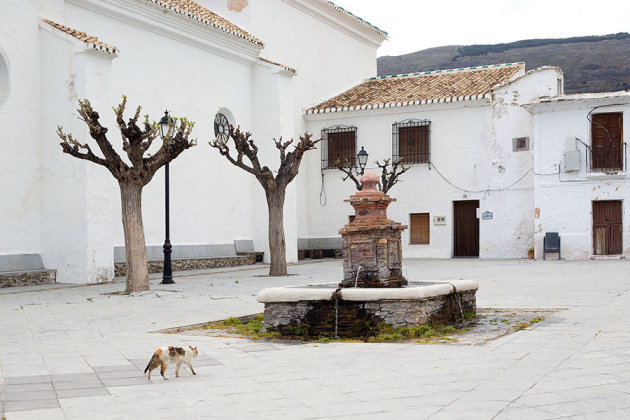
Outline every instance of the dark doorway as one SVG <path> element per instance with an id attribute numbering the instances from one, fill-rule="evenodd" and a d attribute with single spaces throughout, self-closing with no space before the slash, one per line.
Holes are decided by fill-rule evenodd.
<path id="1" fill-rule="evenodd" d="M 477 210 L 479 207 L 479 200 L 468 200 L 464 201 L 454 201 L 454 257 L 479 257 L 479 220 L 477 217 Z"/>
<path id="2" fill-rule="evenodd" d="M 623 252 L 622 241 L 622 201 L 593 201 L 593 233 L 594 255 L 609 255 L 620 254 Z"/>

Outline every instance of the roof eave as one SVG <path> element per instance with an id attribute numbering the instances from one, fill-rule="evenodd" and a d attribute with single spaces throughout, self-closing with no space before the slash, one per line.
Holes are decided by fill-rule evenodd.
<path id="1" fill-rule="evenodd" d="M 418 106 L 440 104 L 459 103 L 463 102 L 482 101 L 488 104 L 491 99 L 491 95 L 488 92 L 483 94 L 454 97 L 448 97 L 433 99 L 385 103 L 338 107 L 318 108 L 310 108 L 303 111 L 303 115 L 310 115 L 334 113 L 339 113 L 357 111 L 385 109 L 392 109 L 413 106 Z"/>
<path id="2" fill-rule="evenodd" d="M 384 41 L 388 39 L 388 34 L 384 31 L 376 27 L 344 10 L 345 13 L 341 12 L 336 5 L 331 6 L 327 0 L 282 0 L 287 3 L 337 29 L 365 43 L 374 48 L 378 48 Z"/>

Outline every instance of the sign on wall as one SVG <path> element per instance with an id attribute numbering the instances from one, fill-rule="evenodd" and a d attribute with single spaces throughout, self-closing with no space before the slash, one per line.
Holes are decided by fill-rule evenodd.
<path id="1" fill-rule="evenodd" d="M 433 220 L 434 225 L 446 225 L 446 216 L 435 216 L 434 215 Z"/>
<path id="2" fill-rule="evenodd" d="M 493 218 L 493 213 L 489 211 L 486 211 L 482 213 L 482 220 L 492 220 Z"/>

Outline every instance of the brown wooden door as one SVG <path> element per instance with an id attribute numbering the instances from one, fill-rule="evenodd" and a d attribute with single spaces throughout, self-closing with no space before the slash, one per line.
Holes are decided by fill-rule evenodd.
<path id="1" fill-rule="evenodd" d="M 593 201 L 593 233 L 594 255 L 601 255 L 621 254 L 623 252 L 622 235 L 622 201 Z"/>
<path id="2" fill-rule="evenodd" d="M 456 257 L 479 257 L 479 220 L 477 217 L 477 210 L 479 207 L 479 200 L 468 200 L 466 201 L 454 201 L 454 251 L 453 255 Z"/>

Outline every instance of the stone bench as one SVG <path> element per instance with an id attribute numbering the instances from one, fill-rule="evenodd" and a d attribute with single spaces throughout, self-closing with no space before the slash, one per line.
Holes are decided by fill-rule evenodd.
<path id="1" fill-rule="evenodd" d="M 302 260 L 308 258 L 312 259 L 333 258 L 338 259 L 342 258 L 342 253 L 341 238 L 298 238 L 298 260 Z"/>
<path id="2" fill-rule="evenodd" d="M 13 254 L 9 255 L 0 255 L 0 288 L 48 284 L 56 283 L 56 270 L 49 270 L 44 268 L 43 260 L 40 254 Z"/>
<path id="3" fill-rule="evenodd" d="M 235 240 L 233 244 L 178 245 L 172 247 L 172 272 L 181 271 L 240 266 L 254 264 L 263 260 L 263 253 L 254 251 L 253 240 Z M 149 273 L 163 273 L 163 246 L 147 246 L 147 254 Z M 125 247 L 114 247 L 114 276 L 126 276 Z"/>

